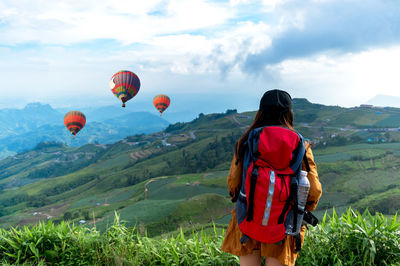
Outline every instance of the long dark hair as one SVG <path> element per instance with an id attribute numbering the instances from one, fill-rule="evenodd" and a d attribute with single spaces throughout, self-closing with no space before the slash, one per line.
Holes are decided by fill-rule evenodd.
<path id="1" fill-rule="evenodd" d="M 283 126 L 293 130 L 294 115 L 292 110 L 290 109 L 281 112 L 277 110 L 272 109 L 263 113 L 260 109 L 257 112 L 253 122 L 250 126 L 248 130 L 239 138 L 235 145 L 235 150 L 236 164 L 243 159 L 245 150 L 246 150 L 249 134 L 253 129 L 265 126 Z"/>

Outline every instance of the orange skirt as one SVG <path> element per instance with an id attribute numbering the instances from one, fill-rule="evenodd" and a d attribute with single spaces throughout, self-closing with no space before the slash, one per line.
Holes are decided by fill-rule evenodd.
<path id="1" fill-rule="evenodd" d="M 295 252 L 295 238 L 291 236 L 287 236 L 283 244 L 279 245 L 278 244 L 262 243 L 253 239 L 251 239 L 244 244 L 241 244 L 240 241 L 242 234 L 238 226 L 236 218 L 235 209 L 232 212 L 232 218 L 228 227 L 226 233 L 221 249 L 222 251 L 230 253 L 239 256 L 243 256 L 251 254 L 256 250 L 260 250 L 261 256 L 274 258 L 281 262 L 282 264 L 290 266 L 294 265 L 297 257 L 298 257 L 298 253 Z M 305 231 L 305 226 L 303 225 L 300 233 L 303 246 Z"/>

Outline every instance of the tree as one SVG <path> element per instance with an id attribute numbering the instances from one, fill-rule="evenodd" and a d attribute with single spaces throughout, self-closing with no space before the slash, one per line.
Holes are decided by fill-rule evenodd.
<path id="1" fill-rule="evenodd" d="M 67 211 L 68 212 L 65 212 L 63 216 L 64 220 L 71 220 L 72 218 L 72 214 L 71 213 Z"/>

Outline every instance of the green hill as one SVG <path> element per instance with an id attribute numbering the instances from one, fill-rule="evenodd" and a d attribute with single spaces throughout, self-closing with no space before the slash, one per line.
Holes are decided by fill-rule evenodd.
<path id="1" fill-rule="evenodd" d="M 0 160 L 0 226 L 21 225 L 49 219 L 56 221 L 66 220 L 79 221 L 105 229 L 111 222 L 116 209 L 127 224 L 149 229 L 149 234 L 155 235 L 174 230 L 180 226 L 193 226 L 214 221 L 228 223 L 233 204 L 229 201 L 226 184 L 226 178 L 233 152 L 234 143 L 252 122 L 255 112 L 237 113 L 235 109 L 219 114 L 200 114 L 198 118 L 190 122 L 171 125 L 163 132 L 130 136 L 116 143 L 107 145 L 91 144 L 73 148 L 55 142 L 41 143 L 35 149 Z M 346 108 L 313 104 L 304 99 L 294 99 L 295 128 L 314 143 L 314 152 L 324 192 L 317 213 L 321 214 L 333 207 L 344 209 L 350 205 L 361 210 L 367 207 L 374 211 L 392 214 L 399 209 L 400 180 L 396 170 L 400 165 L 400 135 L 395 121 L 400 121 L 400 108 Z"/>

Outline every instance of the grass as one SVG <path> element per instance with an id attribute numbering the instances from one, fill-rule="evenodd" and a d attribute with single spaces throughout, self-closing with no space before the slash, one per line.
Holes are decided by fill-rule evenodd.
<path id="1" fill-rule="evenodd" d="M 397 221 L 396 215 L 390 219 L 385 218 L 382 214 L 371 215 L 368 211 L 361 214 L 350 209 L 348 209 L 340 218 L 334 210 L 331 217 L 325 215 L 320 224 L 305 236 L 305 242 L 302 253 L 297 262 L 298 265 L 399 265 L 400 261 L 400 225 Z"/>
<path id="2" fill-rule="evenodd" d="M 232 218 L 232 215 L 230 214 L 228 214 L 219 219 L 215 220 L 216 223 L 221 224 L 225 224 L 225 225 L 229 224 Z"/>
<path id="3" fill-rule="evenodd" d="M 209 223 L 211 218 L 213 220 L 225 215 L 226 211 L 232 209 L 232 204 L 230 200 L 217 194 L 206 193 L 194 197 L 186 201 L 179 205 L 177 209 L 170 216 L 177 217 L 184 217 L 189 219 L 195 222 L 202 223 Z"/>
<path id="4" fill-rule="evenodd" d="M 227 177 L 225 176 L 217 178 L 207 178 L 200 181 L 201 184 L 205 186 L 214 187 L 219 187 L 224 188 L 227 192 L 228 186 L 227 181 Z"/>
<path id="5" fill-rule="evenodd" d="M 366 195 L 353 205 L 356 208 L 361 210 L 364 209 L 368 209 L 372 212 L 382 211 L 386 214 L 392 214 L 396 213 L 399 209 L 400 201 L 400 188 L 395 188 L 389 189 L 380 193 L 376 193 L 368 195 Z"/>
<path id="6" fill-rule="evenodd" d="M 137 192 L 139 188 L 135 188 L 131 189 L 121 192 L 117 194 L 113 193 L 114 195 L 109 197 L 107 200 L 108 203 L 111 204 L 124 201 L 129 199 Z"/>
<path id="7" fill-rule="evenodd" d="M 228 176 L 229 172 L 230 171 L 227 170 L 223 171 L 213 172 L 205 174 L 204 173 L 204 178 L 211 179 L 223 177 L 227 178 L 226 177 Z"/>
<path id="8" fill-rule="evenodd" d="M 159 189 L 155 189 L 149 188 L 149 199 L 165 200 L 176 199 L 188 199 L 194 196 L 206 193 L 213 193 L 225 196 L 228 195 L 226 188 L 215 187 L 211 187 L 200 185 L 188 185 L 176 184 L 172 184 L 166 187 L 162 187 Z"/>
<path id="9" fill-rule="evenodd" d="M 380 169 L 367 171 L 368 172 L 362 172 L 352 175 L 352 178 L 343 183 L 343 186 L 352 188 L 355 190 L 368 193 L 368 192 L 385 190 L 388 186 L 397 184 L 400 185 L 400 181 L 398 177 L 398 171 L 393 169 L 384 169 Z"/>
<path id="10" fill-rule="evenodd" d="M 351 158 L 351 154 L 340 152 L 336 153 L 319 155 L 318 155 L 315 157 L 316 163 L 327 162 L 335 162 L 343 160 L 348 160 Z"/>
<path id="11" fill-rule="evenodd" d="M 183 200 L 179 199 L 177 200 L 145 200 L 137 202 L 124 208 L 119 211 L 121 218 L 125 221 L 127 221 L 127 225 L 134 226 L 135 224 L 144 223 L 144 224 L 161 220 L 166 217 L 176 209 Z M 98 223 L 98 226 L 102 226 L 107 223 L 111 223 L 113 219 L 110 219 L 110 215 L 114 212 L 110 211 L 109 210 L 108 215 L 104 215 L 109 218 L 102 221 L 104 222 Z"/>
<path id="12" fill-rule="evenodd" d="M 313 151 L 315 156 L 323 155 L 328 154 L 346 152 L 355 152 L 357 151 L 362 152 L 365 150 L 369 150 L 372 152 L 380 150 L 390 151 L 391 150 L 399 150 L 400 148 L 400 143 L 385 143 L 373 144 L 364 143 L 360 144 L 356 144 L 340 146 L 333 146 L 325 148 L 318 149 L 314 149 Z"/>
<path id="13" fill-rule="evenodd" d="M 176 177 L 175 184 L 181 184 L 192 183 L 201 180 L 203 178 L 203 174 L 187 174 L 185 175 L 181 175 Z"/>
<path id="14" fill-rule="evenodd" d="M 75 208 L 92 206 L 96 206 L 97 203 L 102 204 L 103 204 L 106 197 L 106 195 L 95 195 L 85 198 L 83 198 L 75 202 L 71 205 L 71 208 Z"/>
<path id="15" fill-rule="evenodd" d="M 374 125 L 378 127 L 399 127 L 400 125 L 400 117 L 398 116 L 389 116 L 377 122 Z"/>
<path id="16" fill-rule="evenodd" d="M 239 258 L 231 254 L 222 252 L 220 248 L 224 235 L 224 230 L 217 225 L 205 226 L 193 229 L 191 233 L 182 229 L 163 237 L 151 238 L 139 233 L 137 227 L 125 227 L 117 214 L 113 221 L 103 234 L 95 229 L 63 222 L 57 225 L 51 222 L 43 223 L 30 227 L 12 228 L 8 230 L 0 229 L 0 262 L 4 265 L 47 265 L 51 264 L 70 265 L 221 265 L 239 265 Z M 372 215 L 368 212 L 360 213 L 349 209 L 340 216 L 334 211 L 329 215 L 325 214 L 319 225 L 306 233 L 304 244 L 296 265 L 400 265 L 400 224 L 396 216 L 389 219 L 380 214 Z"/>

